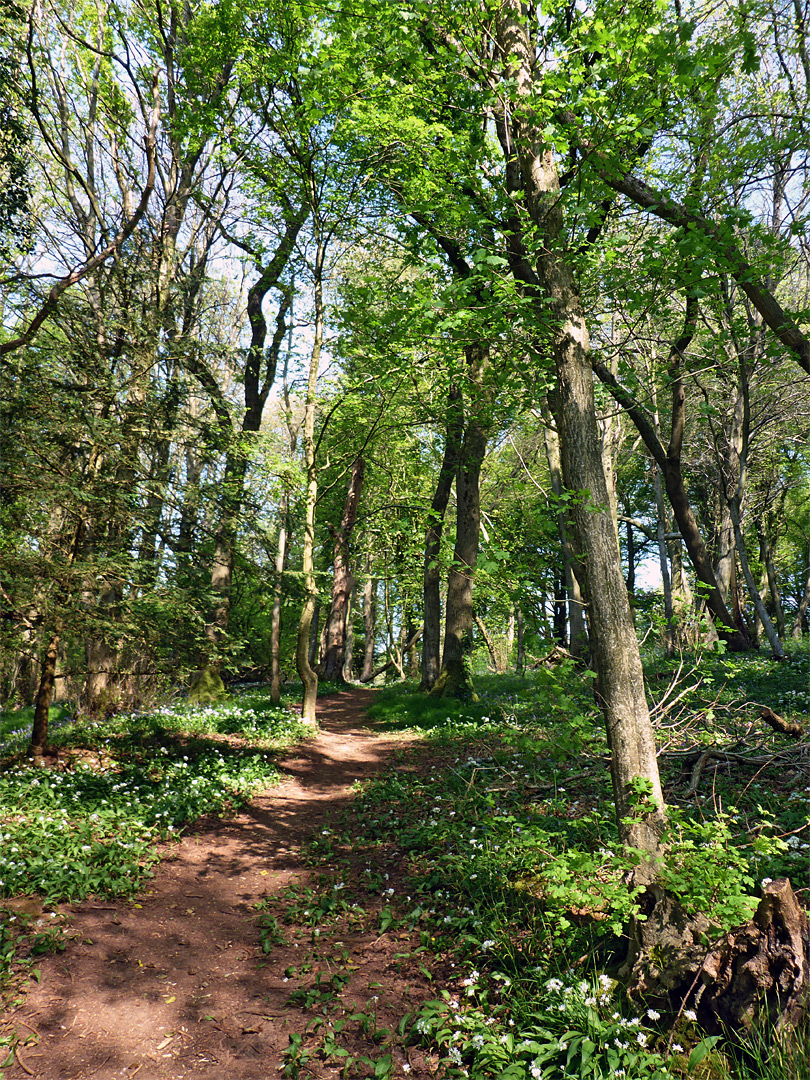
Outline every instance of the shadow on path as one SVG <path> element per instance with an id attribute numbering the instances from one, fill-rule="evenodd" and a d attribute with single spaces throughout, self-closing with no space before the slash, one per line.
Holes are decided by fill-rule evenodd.
<path id="1" fill-rule="evenodd" d="M 287 1004 L 293 984 L 285 972 L 299 962 L 311 939 L 280 944 L 267 959 L 260 954 L 255 906 L 295 882 L 306 884 L 309 874 L 301 859 L 301 844 L 316 828 L 335 825 L 352 796 L 352 783 L 375 775 L 394 761 L 405 740 L 375 735 L 362 725 L 373 692 L 353 689 L 319 701 L 320 730 L 316 737 L 279 756 L 278 763 L 287 780 L 254 799 L 231 820 L 206 819 L 191 827 L 177 844 L 168 845 L 151 885 L 133 901 L 88 901 L 66 909 L 77 936 L 62 954 L 42 958 L 40 980 L 9 1019 L 22 1034 L 35 1032 L 38 1044 L 22 1047 L 17 1061 L 6 1073 L 8 1080 L 33 1076 L 40 1080 L 104 1080 L 121 1077 L 149 1080 L 264 1080 L 277 1075 L 291 1030 L 302 1027 L 301 1014 Z M 375 979 L 383 978 L 382 958 L 374 967 L 382 936 L 375 933 L 354 942 L 358 970 L 373 966 Z M 335 1076 L 332 1068 L 313 1063 L 311 1076 Z M 408 986 L 399 995 L 420 992 Z"/>

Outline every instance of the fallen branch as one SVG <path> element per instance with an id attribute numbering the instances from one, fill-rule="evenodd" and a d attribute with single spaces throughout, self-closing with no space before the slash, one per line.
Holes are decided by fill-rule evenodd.
<path id="1" fill-rule="evenodd" d="M 376 677 L 386 671 L 391 667 L 399 663 L 396 658 L 392 657 L 386 662 L 375 669 L 366 677 L 361 677 L 359 681 L 362 683 L 372 682 Z M 423 631 L 423 627 L 420 627 L 412 637 L 405 644 L 401 655 L 404 655 L 417 642 Z"/>
<path id="2" fill-rule="evenodd" d="M 549 652 L 545 656 L 538 659 L 531 665 L 531 670 L 535 670 L 545 665 L 555 665 L 569 659 L 575 659 L 571 653 L 562 645 L 555 644 Z"/>
<path id="3" fill-rule="evenodd" d="M 803 726 L 797 722 L 792 723 L 784 719 L 767 706 L 761 706 L 759 715 L 762 720 L 775 731 L 789 735 L 794 738 L 801 738 L 805 733 Z"/>

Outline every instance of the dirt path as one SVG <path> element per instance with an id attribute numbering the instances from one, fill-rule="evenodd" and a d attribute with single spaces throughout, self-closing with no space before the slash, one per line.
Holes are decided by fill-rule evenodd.
<path id="1" fill-rule="evenodd" d="M 361 727 L 370 692 L 352 690 L 324 700 L 319 707 L 320 734 L 279 761 L 290 780 L 253 800 L 234 820 L 204 822 L 171 848 L 147 891 L 132 901 L 87 902 L 67 908 L 76 936 L 63 953 L 42 958 L 41 979 L 10 1019 L 22 1034 L 37 1033 L 37 1043 L 21 1047 L 7 1080 L 103 1080 L 125 1077 L 141 1080 L 260 1080 L 279 1076 L 291 1032 L 304 1030 L 308 1017 L 288 999 L 294 987 L 311 985 L 318 962 L 328 972 L 330 951 L 336 946 L 350 956 L 346 989 L 354 1002 L 381 999 L 375 1005 L 393 1021 L 431 993 L 426 981 L 399 975 L 392 954 L 403 945 L 369 925 L 347 935 L 346 929 L 284 933 L 287 941 L 262 956 L 254 904 L 275 897 L 290 883 L 307 884 L 311 877 L 300 856 L 302 842 L 318 828 L 333 825 L 350 800 L 353 781 L 371 776 L 396 758 L 403 741 L 374 735 Z M 338 1076 L 337 1068 L 313 1058 L 305 1073 L 312 1076 Z M 400 1075 L 405 1058 L 396 1050 L 391 1075 Z M 285 974 L 291 967 L 305 967 L 308 977 Z M 414 1059 L 412 1077 L 420 1076 L 419 1063 Z"/>

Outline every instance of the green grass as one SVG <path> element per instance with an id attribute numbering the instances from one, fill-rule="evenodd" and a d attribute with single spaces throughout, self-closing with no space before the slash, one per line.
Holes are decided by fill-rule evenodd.
<path id="1" fill-rule="evenodd" d="M 355 857 L 383 865 L 392 847 L 405 853 L 408 870 L 388 901 L 402 925 L 416 928 L 445 971 L 452 965 L 458 974 L 412 1022 L 410 1036 L 439 1052 L 446 1077 L 533 1079 L 624 1075 L 650 1079 L 664 1075 L 808 1080 L 810 1064 L 799 1043 L 772 1055 L 782 1063 L 766 1070 L 764 1053 L 736 1058 L 728 1046 L 708 1040 L 685 1014 L 671 1034 L 666 1021 L 625 1000 L 612 979 L 633 900 L 622 882 L 628 863 L 620 851 L 608 775 L 606 742 L 587 674 L 568 664 L 522 677 L 477 677 L 478 703 L 460 705 L 393 687 L 379 694 L 372 710 L 378 728 L 417 731 L 427 742 L 411 769 L 403 768 L 363 785 L 353 808 L 351 849 Z M 759 724 L 753 701 L 806 723 L 810 666 L 805 652 L 797 652 L 782 666 L 760 657 L 701 657 L 696 665 L 685 665 L 672 707 L 658 712 L 660 746 L 679 752 L 733 746 L 746 731 L 745 751 L 760 762 L 710 765 L 695 796 L 685 797 L 691 773 L 677 756 L 662 759 L 673 818 L 671 843 L 678 847 L 668 885 L 689 909 L 706 911 L 720 928 L 749 918 L 766 877 L 789 876 L 805 903 L 810 895 L 810 800 L 806 759 L 796 755 L 796 742 Z M 661 700 L 672 675 L 652 682 L 653 702 Z M 313 843 L 331 861 L 336 856 L 332 838 Z M 650 671 L 663 671 L 661 657 L 648 657 Z"/>

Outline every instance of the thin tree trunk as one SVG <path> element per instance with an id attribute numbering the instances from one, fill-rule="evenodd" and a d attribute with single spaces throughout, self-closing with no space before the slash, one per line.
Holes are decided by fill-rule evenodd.
<path id="1" fill-rule="evenodd" d="M 543 431 L 552 489 L 559 506 L 556 515 L 558 532 L 564 567 L 569 629 L 569 650 L 573 656 L 578 658 L 587 655 L 589 646 L 581 586 L 575 570 L 576 556 L 570 540 L 570 522 L 569 515 L 561 501 L 564 489 L 558 432 L 552 424 L 552 413 L 550 407 L 545 416 L 546 422 Z"/>
<path id="2" fill-rule="evenodd" d="M 769 592 L 776 622 L 776 628 L 780 640 L 784 640 L 786 635 L 785 615 L 774 562 L 774 552 L 776 544 L 772 530 L 764 526 L 764 562 Z"/>
<path id="3" fill-rule="evenodd" d="M 661 570 L 666 625 L 664 635 L 665 655 L 672 656 L 675 651 L 675 625 L 672 594 L 672 588 L 669 567 L 668 553 L 665 539 L 666 531 L 665 509 L 659 469 L 653 460 L 652 467 L 657 514 L 657 527 L 656 532 L 660 572 Z"/>
<path id="4" fill-rule="evenodd" d="M 516 610 L 517 636 L 517 644 L 515 669 L 518 674 L 522 674 L 525 670 L 525 633 L 524 618 L 522 608 L 518 606 Z"/>
<path id="5" fill-rule="evenodd" d="M 792 627 L 792 636 L 794 640 L 801 640 L 802 632 L 803 622 L 810 607 L 810 540 L 806 551 L 807 559 L 807 563 L 805 573 L 805 581 L 803 593 L 801 600 L 798 606 Z"/>
<path id="6" fill-rule="evenodd" d="M 354 677 L 353 668 L 354 644 L 353 618 L 357 602 L 357 589 L 355 584 L 347 606 L 347 622 L 345 655 L 342 676 L 344 682 L 352 682 Z"/>
<path id="7" fill-rule="evenodd" d="M 375 642 L 376 634 L 377 594 L 378 581 L 371 576 L 372 560 L 368 554 L 366 565 L 366 578 L 363 588 L 364 653 L 360 681 L 365 682 L 370 680 L 374 665 Z"/>
<path id="8" fill-rule="evenodd" d="M 553 637 L 563 648 L 567 647 L 567 610 L 566 597 L 565 576 L 564 571 L 556 575 L 553 611 Z"/>
<path id="9" fill-rule="evenodd" d="M 763 602 L 748 561 L 747 553 L 741 528 L 739 509 L 736 498 L 731 498 L 728 502 L 735 534 L 737 552 L 750 597 L 758 614 L 775 659 L 784 660 L 786 655 Z"/>
<path id="10" fill-rule="evenodd" d="M 352 532 L 354 527 L 365 474 L 365 459 L 360 455 L 352 465 L 346 499 L 339 528 L 334 533 L 334 568 L 331 604 L 325 629 L 323 658 L 319 668 L 319 676 L 328 681 L 343 681 L 343 671 L 345 660 L 348 608 L 354 581 L 349 562 L 349 549 Z"/>
<path id="11" fill-rule="evenodd" d="M 317 598 L 317 587 L 314 571 L 315 526 L 318 485 L 315 438 L 316 390 L 324 330 L 323 283 L 322 279 L 325 251 L 316 226 L 316 256 L 314 282 L 315 321 L 313 345 L 311 351 L 302 435 L 306 476 L 305 516 L 302 552 L 302 568 L 305 591 L 305 599 L 300 618 L 296 651 L 296 668 L 303 687 L 302 721 L 315 726 L 318 676 L 310 661 L 309 652 L 310 635 Z"/>
<path id="12" fill-rule="evenodd" d="M 494 642 L 479 614 L 474 613 L 474 621 L 485 643 L 489 656 L 491 665 L 494 672 L 498 674 L 502 674 L 504 670 L 503 666 L 499 661 Z"/>
<path id="13" fill-rule="evenodd" d="M 635 567 L 636 554 L 635 541 L 632 523 L 626 522 L 626 535 L 628 566 L 626 581 L 626 587 L 632 604 L 635 592 Z"/>
<path id="14" fill-rule="evenodd" d="M 420 689 L 425 692 L 431 690 L 439 675 L 440 666 L 441 610 L 440 590 L 441 586 L 441 571 L 439 559 L 444 520 L 454 477 L 457 470 L 463 429 L 463 403 L 459 389 L 454 385 L 449 389 L 445 431 L 445 448 L 426 528 L 423 579 L 423 611 L 424 631 L 422 645 L 422 663 Z"/>
<path id="15" fill-rule="evenodd" d="M 275 565 L 275 575 L 271 624 L 270 658 L 271 674 L 271 701 L 277 704 L 280 700 L 281 692 L 281 669 L 280 658 L 282 591 L 282 584 L 287 555 L 287 537 L 289 506 L 289 496 L 285 487 L 281 502 L 279 532 Z"/>
<path id="16" fill-rule="evenodd" d="M 395 651 L 393 651 L 389 659 L 377 667 L 369 671 L 367 675 L 362 675 L 359 681 L 363 683 L 371 682 L 378 676 L 392 667 L 396 667 L 400 671 L 402 670 L 398 662 L 398 658 L 394 655 Z M 409 641 L 405 642 L 404 649 L 407 652 L 414 648 L 423 631 L 423 627 L 420 627 L 415 633 Z"/>
<path id="17" fill-rule="evenodd" d="M 719 525 L 717 527 L 717 554 L 715 566 L 715 575 L 719 589 L 727 605 L 732 606 L 731 586 L 736 560 L 736 554 L 734 538 L 734 529 L 729 508 L 725 500 L 721 498 Z"/>

